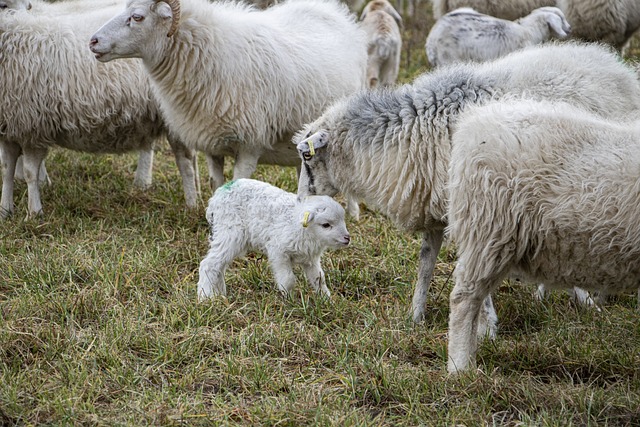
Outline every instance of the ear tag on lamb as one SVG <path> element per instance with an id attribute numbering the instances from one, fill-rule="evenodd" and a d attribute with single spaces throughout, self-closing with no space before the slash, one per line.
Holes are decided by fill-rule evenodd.
<path id="1" fill-rule="evenodd" d="M 302 222 L 302 226 L 306 228 L 308 225 L 308 224 L 310 213 L 311 212 L 307 211 L 305 212 L 304 213 Z"/>

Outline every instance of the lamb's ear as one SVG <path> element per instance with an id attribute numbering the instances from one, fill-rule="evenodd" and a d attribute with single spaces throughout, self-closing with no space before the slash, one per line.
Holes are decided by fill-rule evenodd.
<path id="1" fill-rule="evenodd" d="M 549 14 L 547 17 L 547 21 L 550 28 L 556 35 L 559 38 L 567 38 L 570 32 L 570 26 L 567 21 L 562 19 L 563 18 L 559 16 L 554 14 Z"/>
<path id="2" fill-rule="evenodd" d="M 391 8 L 386 8 L 385 11 L 390 14 L 396 22 L 400 28 L 401 30 L 403 27 L 403 21 L 401 16 L 394 8 L 390 7 Z"/>
<path id="3" fill-rule="evenodd" d="M 316 154 L 316 150 L 320 149 L 326 146 L 328 142 L 328 132 L 321 130 L 308 137 L 297 144 L 297 149 L 301 157 L 305 160 L 309 160 Z"/>
<path id="4" fill-rule="evenodd" d="M 313 219 L 315 215 L 313 212 L 309 211 L 306 211 L 303 213 L 303 217 L 301 222 L 303 227 L 305 227 L 305 229 L 308 225 Z"/>

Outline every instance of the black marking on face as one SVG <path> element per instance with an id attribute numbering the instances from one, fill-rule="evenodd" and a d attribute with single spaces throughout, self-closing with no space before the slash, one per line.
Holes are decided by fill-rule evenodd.
<path id="1" fill-rule="evenodd" d="M 310 194 L 315 195 L 316 193 L 314 182 L 314 177 L 311 168 L 305 160 L 302 165 L 304 165 L 308 180 L 308 185 L 307 183 L 308 190 Z"/>

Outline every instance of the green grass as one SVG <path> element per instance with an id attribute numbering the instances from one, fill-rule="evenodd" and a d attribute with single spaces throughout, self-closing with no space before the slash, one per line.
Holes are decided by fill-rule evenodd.
<path id="1" fill-rule="evenodd" d="M 332 300 L 316 297 L 302 280 L 290 300 L 279 297 L 265 258 L 257 253 L 235 261 L 227 274 L 228 298 L 196 304 L 197 268 L 207 249 L 207 226 L 203 211 L 208 191 L 195 211 L 184 209 L 179 180 L 170 152 L 164 146 L 156 155 L 153 187 L 145 193 L 132 187 L 136 156 L 93 156 L 54 149 L 46 163 L 55 186 L 43 189 L 44 217 L 26 221 L 26 186 L 20 183 L 16 190 L 17 214 L 0 224 L 0 425 L 254 425 L 409 426 L 456 425 L 555 426 L 638 425 L 640 421 L 640 325 L 634 297 L 615 297 L 601 312 L 577 309 L 562 292 L 554 294 L 543 305 L 532 300 L 533 288 L 506 281 L 495 297 L 500 323 L 499 338 L 479 346 L 479 371 L 450 378 L 446 373 L 447 304 L 456 253 L 446 248 L 441 252 L 430 294 L 427 322 L 413 326 L 408 313 L 415 279 L 419 238 L 398 231 L 387 219 L 366 210 L 360 222 L 347 224 L 354 238 L 351 248 L 327 253 L 323 261 Z M 427 68 L 422 49 L 430 21 L 419 16 L 405 22 L 411 44 L 404 49 L 402 81 Z M 295 170 L 261 166 L 255 177 L 295 192 Z M 202 181 L 205 186 L 205 162 L 200 159 Z"/>

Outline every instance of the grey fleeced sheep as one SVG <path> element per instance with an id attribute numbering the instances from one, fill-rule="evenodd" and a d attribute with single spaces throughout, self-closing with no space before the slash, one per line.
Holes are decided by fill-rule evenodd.
<path id="1" fill-rule="evenodd" d="M 292 268 L 297 264 L 303 267 L 307 280 L 316 292 L 329 298 L 330 292 L 325 283 L 325 276 L 320 263 L 323 252 L 329 248 L 339 248 L 347 246 L 351 240 L 344 221 L 344 209 L 328 196 L 311 196 L 301 201 L 293 194 L 263 182 L 249 179 L 240 179 L 226 184 L 215 192 L 208 205 L 206 216 L 211 228 L 210 247 L 208 254 L 200 264 L 198 288 L 198 298 L 202 300 L 217 295 L 226 295 L 224 276 L 226 268 L 235 258 L 243 255 L 249 250 L 257 250 L 267 255 L 280 292 L 289 294 L 297 281 Z"/>
<path id="2" fill-rule="evenodd" d="M 364 29 L 367 36 L 367 82 L 369 87 L 388 86 L 395 84 L 399 71 L 402 42 L 400 30 L 402 23 L 402 18 L 387 0 L 372 0 L 365 7 L 360 18 L 360 26 Z"/>
<path id="3" fill-rule="evenodd" d="M 571 37 L 593 42 L 606 42 L 620 51 L 640 27 L 640 1 L 636 0 L 557 0 L 557 6 L 561 8 L 573 28 Z"/>
<path id="4" fill-rule="evenodd" d="M 475 61 L 479 62 L 494 59 L 521 48 L 545 42 L 554 37 L 563 39 L 569 35 L 571 28 L 560 9 L 553 7 L 543 7 L 534 10 L 529 14 L 515 21 L 510 21 L 479 13 L 469 8 L 461 8 L 448 13 L 438 20 L 432 28 L 426 40 L 426 51 L 429 62 L 434 67 L 462 61 Z"/>
<path id="5" fill-rule="evenodd" d="M 42 207 L 38 181 L 39 169 L 50 147 L 57 146 L 80 151 L 118 153 L 135 150 L 147 153 L 138 164 L 135 183 L 140 186 L 150 185 L 154 141 L 168 133 L 152 95 L 148 79 L 137 61 L 124 61 L 118 64 L 97 64 L 86 48 L 88 34 L 85 25 L 91 25 L 87 15 L 76 15 L 77 27 L 69 24 L 67 19 L 32 14 L 26 11 L 0 14 L 0 73 L 8 84 L 0 85 L 0 147 L 2 151 L 3 181 L 0 209 L 3 216 L 13 212 L 13 179 L 18 155 L 24 154 L 24 173 L 28 189 L 28 211 L 30 215 L 41 213 Z M 185 147 L 171 136 L 169 140 L 182 176 L 187 206 L 195 206 L 197 199 L 196 179 L 194 167 L 195 153 Z M 105 17 L 96 10 L 89 15 L 95 20 L 104 21 Z M 102 12 L 111 15 L 113 10 L 107 7 Z"/>
<path id="6" fill-rule="evenodd" d="M 450 297 L 449 348 L 448 371 L 457 372 L 474 367 L 477 346 L 476 331 L 481 302 L 495 289 L 507 274 L 514 273 L 533 282 L 542 281 L 549 287 L 567 288 L 578 287 L 592 291 L 618 293 L 637 289 L 640 285 L 640 139 L 640 121 L 615 122 L 571 105 L 522 101 L 494 102 L 484 107 L 470 109 L 461 115 L 453 137 L 450 173 L 449 231 L 457 246 L 458 262 L 455 272 L 456 283 Z"/>
<path id="7" fill-rule="evenodd" d="M 560 45 L 537 46 L 515 52 L 495 61 L 479 64 L 460 64 L 442 68 L 417 78 L 413 84 L 402 86 L 395 90 L 361 92 L 336 103 L 314 122 L 306 126 L 293 138 L 303 161 L 298 191 L 300 195 L 346 193 L 362 199 L 370 206 L 379 210 L 405 230 L 423 233 L 418 275 L 412 306 L 414 321 L 422 320 L 430 281 L 443 236 L 447 211 L 447 172 L 451 146 L 451 129 L 461 111 L 469 105 L 486 102 L 493 98 L 522 95 L 542 99 L 559 99 L 574 103 L 604 115 L 619 116 L 640 109 L 640 86 L 634 71 L 622 63 L 616 54 L 601 46 L 564 43 Z"/>
<path id="8" fill-rule="evenodd" d="M 469 7 L 481 13 L 503 19 L 512 21 L 527 15 L 533 10 L 537 8 L 549 6 L 556 6 L 556 0 L 511 0 L 507 1 L 503 0 L 432 0 L 433 14 L 435 19 L 439 19 L 447 13 L 462 7 Z"/>
<path id="9" fill-rule="evenodd" d="M 366 60 L 366 47 L 364 34 L 345 5 L 331 0 L 297 0 L 280 3 L 261 11 L 241 3 L 186 0 L 181 3 L 176 0 L 129 0 L 125 11 L 108 22 L 91 38 L 91 49 L 100 61 L 105 62 L 124 57 L 141 57 L 170 128 L 190 146 L 210 154 L 209 164 L 214 189 L 223 183 L 222 167 L 225 156 L 235 156 L 234 179 L 250 177 L 258 162 L 297 166 L 301 163 L 289 139 L 304 123 L 316 117 L 334 100 L 364 87 Z"/>

